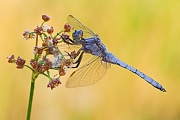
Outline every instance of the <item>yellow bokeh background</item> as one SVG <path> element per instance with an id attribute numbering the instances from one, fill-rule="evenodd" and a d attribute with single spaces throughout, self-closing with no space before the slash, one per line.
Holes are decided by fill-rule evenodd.
<path id="1" fill-rule="evenodd" d="M 0 104 L 0 120 L 24 120 L 26 117 L 30 85 L 31 71 L 28 69 L 18 70 L 15 65 L 7 64 L 7 57 L 12 54 L 25 58 L 28 62 L 33 56 L 32 52 L 33 50 L 34 40 L 22 41 L 22 32 L 27 29 L 33 30 L 36 26 L 42 24 L 41 15 L 44 14 L 51 16 L 51 20 L 47 24 L 54 26 L 55 30 L 61 30 L 63 26 L 67 21 L 67 17 L 70 13 L 77 18 L 92 30 L 97 33 L 108 48 L 108 50 L 115 54 L 120 59 L 142 71 L 156 80 L 166 88 L 167 92 L 164 93 L 156 89 L 139 77 L 128 71 L 118 66 L 114 65 L 108 71 L 105 77 L 99 82 L 92 86 L 80 88 L 67 89 L 65 86 L 66 80 L 73 70 L 69 70 L 66 76 L 61 78 L 62 84 L 54 90 L 47 89 L 48 79 L 43 76 L 37 78 L 31 116 L 32 120 L 180 120 L 180 96 L 179 92 L 180 80 L 179 70 L 180 66 L 179 62 L 180 60 L 180 1 L 178 0 L 98 0 L 37 0 L 9 0 L 5 1 L 1 0 L 0 9 L 0 32 L 1 36 L 0 53 Z"/>

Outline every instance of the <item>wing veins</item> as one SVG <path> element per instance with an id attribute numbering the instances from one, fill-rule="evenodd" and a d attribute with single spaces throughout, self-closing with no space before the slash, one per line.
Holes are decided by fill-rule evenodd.
<path id="1" fill-rule="evenodd" d="M 66 87 L 79 87 L 91 85 L 97 82 L 104 76 L 106 72 L 106 68 L 103 67 L 105 66 L 102 66 L 101 58 L 100 58 L 96 56 L 92 59 L 86 64 L 80 68 L 73 72 L 73 73 L 68 80 L 66 84 Z"/>
<path id="2" fill-rule="evenodd" d="M 68 23 L 73 26 L 76 30 L 79 30 L 80 29 L 81 31 L 82 29 L 85 35 L 84 36 L 86 37 L 95 36 L 95 35 L 88 27 L 84 26 L 81 22 L 71 15 L 69 15 L 68 18 Z M 85 34 L 85 33 L 89 34 L 89 36 Z"/>

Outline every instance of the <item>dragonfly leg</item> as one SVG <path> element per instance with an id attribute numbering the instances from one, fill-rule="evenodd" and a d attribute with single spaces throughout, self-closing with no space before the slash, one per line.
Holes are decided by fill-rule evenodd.
<path id="1" fill-rule="evenodd" d="M 71 45 L 74 45 L 74 41 L 72 39 L 68 38 L 63 38 L 61 35 L 61 37 L 63 41 L 64 42 Z"/>
<path id="2" fill-rule="evenodd" d="M 74 58 L 75 60 L 78 55 L 79 57 L 79 55 L 81 51 L 81 50 L 80 48 L 74 56 Z M 84 53 L 83 51 L 81 54 Z M 81 55 L 80 54 L 80 56 L 81 56 Z M 79 59 L 79 58 L 78 57 L 78 59 Z"/>
<path id="3" fill-rule="evenodd" d="M 83 53 L 82 51 L 79 57 L 76 62 L 73 63 L 77 65 L 71 68 L 78 68 L 79 64 L 80 65 L 83 55 L 84 51 Z"/>

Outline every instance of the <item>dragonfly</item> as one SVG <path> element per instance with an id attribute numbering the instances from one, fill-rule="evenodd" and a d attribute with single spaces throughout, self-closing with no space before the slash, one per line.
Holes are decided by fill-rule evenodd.
<path id="1" fill-rule="evenodd" d="M 77 87 L 81 87 L 91 85 L 96 83 L 105 76 L 106 72 L 110 68 L 111 64 L 114 64 L 122 67 L 134 73 L 143 79 L 156 88 L 162 91 L 162 92 L 166 92 L 165 88 L 160 84 L 156 81 L 142 72 L 122 61 L 110 52 L 108 51 L 106 47 L 101 40 L 98 35 L 91 31 L 88 27 L 84 26 L 81 22 L 71 15 L 69 15 L 67 19 L 69 24 L 73 27 L 75 31 L 72 34 L 72 39 L 70 38 L 64 39 L 66 38 L 62 38 L 66 45 L 67 43 L 69 47 L 70 46 L 75 46 L 77 50 L 77 53 L 75 59 L 77 56 L 78 60 L 73 64 L 77 64 L 72 68 L 78 68 L 71 74 L 66 83 L 66 87 L 70 88 Z M 80 68 L 79 66 L 84 55 L 86 55 L 87 54 L 91 56 L 91 58 L 85 63 Z"/>

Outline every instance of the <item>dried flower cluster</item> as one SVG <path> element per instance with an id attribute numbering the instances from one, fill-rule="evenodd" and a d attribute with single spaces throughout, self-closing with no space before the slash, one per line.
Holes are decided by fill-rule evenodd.
<path id="1" fill-rule="evenodd" d="M 30 60 L 30 66 L 25 64 L 26 62 L 26 60 L 25 60 L 20 57 L 19 56 L 16 60 L 13 54 L 8 58 L 8 62 L 11 63 L 16 63 L 18 69 L 22 69 L 25 67 L 24 66 L 31 69 L 33 73 L 35 73 L 37 75 L 41 74 L 49 78 L 49 82 L 47 86 L 48 87 L 50 87 L 52 89 L 61 84 L 60 80 L 60 76 L 64 76 L 66 74 L 67 68 L 71 68 L 73 64 L 74 60 L 74 57 L 76 53 L 75 51 L 70 52 L 72 53 L 65 54 L 59 49 L 58 44 L 62 43 L 64 41 L 61 39 L 68 39 L 70 35 L 66 34 L 71 31 L 71 27 L 67 22 L 64 26 L 63 30 L 59 32 L 55 35 L 53 37 L 54 30 L 53 26 L 43 25 L 50 20 L 50 17 L 46 15 L 42 15 L 42 17 L 43 21 L 41 25 L 36 27 L 33 31 L 28 30 L 24 31 L 23 35 L 23 39 L 25 40 L 34 39 L 37 41 L 33 50 L 34 58 Z M 58 77 L 54 78 L 55 77 L 50 77 L 50 70 L 58 70 Z M 41 41 L 41 46 L 38 46 L 38 45 L 40 41 Z"/>
<path id="2" fill-rule="evenodd" d="M 48 83 L 47 87 L 50 87 L 52 89 L 59 85 L 60 83 L 61 85 L 61 83 L 59 78 L 56 78 L 54 79 Z"/>
<path id="3" fill-rule="evenodd" d="M 15 59 L 14 55 L 12 55 L 8 58 L 8 62 L 11 63 L 16 63 L 18 69 L 23 69 L 25 64 L 26 60 L 23 59 L 18 56 L 18 57 L 19 58 Z"/>

